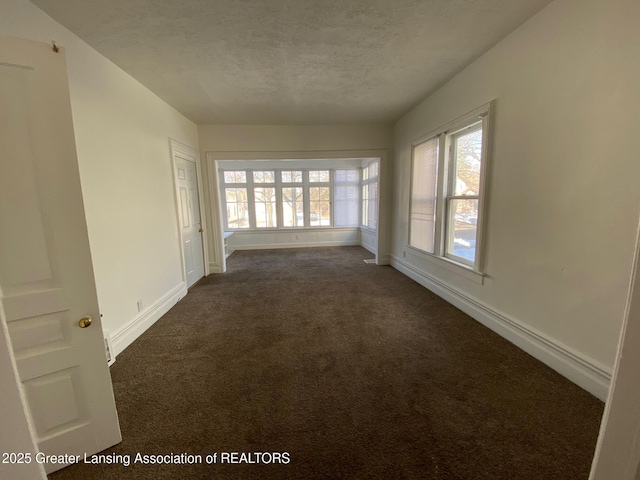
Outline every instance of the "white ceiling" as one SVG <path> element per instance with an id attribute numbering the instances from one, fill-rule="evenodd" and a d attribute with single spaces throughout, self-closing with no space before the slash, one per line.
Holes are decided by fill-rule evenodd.
<path id="1" fill-rule="evenodd" d="M 331 124 L 392 122 L 548 4 L 551 0 L 106 0 L 30 0 L 197 124 Z"/>

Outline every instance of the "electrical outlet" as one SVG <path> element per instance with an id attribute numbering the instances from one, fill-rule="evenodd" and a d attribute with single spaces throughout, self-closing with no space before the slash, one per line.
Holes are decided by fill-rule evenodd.
<path id="1" fill-rule="evenodd" d="M 143 309 L 143 303 L 142 299 L 139 299 L 137 302 L 137 306 L 138 312 L 141 312 Z"/>

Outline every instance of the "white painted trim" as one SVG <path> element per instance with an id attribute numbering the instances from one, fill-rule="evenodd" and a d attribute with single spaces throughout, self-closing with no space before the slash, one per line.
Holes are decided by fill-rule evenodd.
<path id="1" fill-rule="evenodd" d="M 289 243 L 259 244 L 255 244 L 236 246 L 233 247 L 233 251 L 246 250 L 284 249 L 297 248 L 320 247 L 351 246 L 358 246 L 361 244 L 357 241 L 329 241 L 325 242 L 311 242 Z"/>
<path id="2" fill-rule="evenodd" d="M 383 266 L 384 265 L 391 265 L 391 257 L 392 256 L 388 255 L 377 256 L 377 265 Z"/>
<path id="3" fill-rule="evenodd" d="M 217 274 L 224 273 L 220 264 L 210 262 L 209 264 L 210 274 Z"/>
<path id="4" fill-rule="evenodd" d="M 425 252 L 416 247 L 406 244 L 405 248 L 409 250 L 411 254 L 435 265 L 465 278 L 476 283 L 483 284 L 486 274 L 473 270 L 473 267 L 459 263 L 447 257 L 439 256 Z"/>
<path id="5" fill-rule="evenodd" d="M 359 159 L 386 156 L 388 150 L 378 149 L 373 150 L 330 150 L 308 151 L 207 151 L 206 153 L 209 159 L 222 161 L 229 160 L 281 160 L 290 159 L 294 160 L 315 159 Z"/>
<path id="6" fill-rule="evenodd" d="M 223 227 L 223 217 L 221 197 L 218 178 L 218 162 L 211 152 L 206 152 L 206 164 L 208 175 L 208 189 L 211 202 L 209 206 L 210 212 L 210 218 L 212 227 L 211 234 L 207 236 L 212 242 L 214 257 L 216 261 L 209 263 L 215 267 L 212 271 L 223 274 L 226 270 L 226 260 L 224 248 Z"/>
<path id="7" fill-rule="evenodd" d="M 482 324 L 500 335 L 598 398 L 604 401 L 607 397 L 612 374 L 609 368 L 563 344 L 505 314 L 496 311 L 487 305 L 473 298 L 463 294 L 453 287 L 435 278 L 394 256 L 391 256 L 391 265 L 399 271 L 458 308 Z"/>
<path id="8" fill-rule="evenodd" d="M 122 352 L 132 343 L 175 305 L 179 301 L 189 292 L 184 281 L 171 290 L 152 305 L 141 312 L 129 322 L 112 334 L 113 351 L 116 356 Z"/>
<path id="9" fill-rule="evenodd" d="M 325 232 L 350 232 L 355 233 L 360 231 L 358 227 L 342 227 L 325 226 L 321 227 L 287 227 L 273 228 L 239 229 L 227 230 L 240 238 L 244 234 L 250 235 L 259 234 L 299 233 L 297 234 Z"/>

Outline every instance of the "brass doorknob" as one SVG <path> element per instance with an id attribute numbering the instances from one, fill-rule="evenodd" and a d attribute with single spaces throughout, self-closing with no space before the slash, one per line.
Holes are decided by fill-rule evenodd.
<path id="1" fill-rule="evenodd" d="M 81 328 L 85 328 L 89 327 L 92 323 L 92 319 L 90 316 L 87 316 L 83 317 L 79 320 L 78 325 Z"/>
<path id="2" fill-rule="evenodd" d="M 199 232 L 202 233 L 203 232 L 203 228 L 201 228 L 203 227 L 199 228 Z"/>

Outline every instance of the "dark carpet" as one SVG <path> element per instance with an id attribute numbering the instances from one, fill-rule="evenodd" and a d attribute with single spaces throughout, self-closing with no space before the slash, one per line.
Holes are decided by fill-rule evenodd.
<path id="1" fill-rule="evenodd" d="M 190 454 L 202 456 L 202 464 L 75 465 L 51 475 L 50 479 L 373 479 L 566 480 L 587 479 L 604 404 L 391 267 L 364 264 L 370 254 L 359 247 L 336 248 L 235 252 L 228 260 L 228 274 L 208 276 L 119 357 L 111 370 L 124 441 L 104 453 L 128 455 Z M 221 463 L 223 453 L 237 452 L 236 463 Z M 217 454 L 217 464 L 205 465 L 207 455 Z"/>

